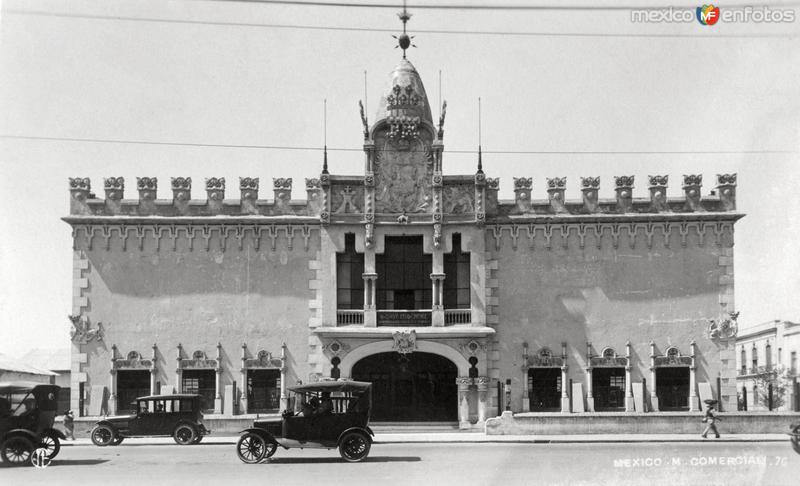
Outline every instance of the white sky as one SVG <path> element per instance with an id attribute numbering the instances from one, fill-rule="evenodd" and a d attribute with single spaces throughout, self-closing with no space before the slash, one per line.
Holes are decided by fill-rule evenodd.
<path id="1" fill-rule="evenodd" d="M 67 347 L 72 288 L 70 227 L 59 219 L 69 213 L 67 177 L 91 177 L 94 191 L 102 197 L 102 177 L 125 176 L 127 197 L 136 198 L 135 176 L 158 176 L 160 198 L 170 199 L 169 177 L 192 176 L 194 198 L 204 198 L 203 178 L 226 177 L 229 197 L 238 197 L 238 176 L 260 177 L 263 197 L 272 198 L 271 177 L 294 177 L 294 197 L 304 198 L 303 178 L 319 175 L 322 153 L 315 151 L 77 142 L 7 138 L 17 136 L 240 145 L 319 147 L 323 144 L 323 99 L 328 98 L 328 147 L 358 149 L 362 141 L 357 101 L 364 98 L 364 70 L 367 74 L 370 123 L 390 72 L 402 54 L 388 32 L 293 29 L 252 24 L 322 26 L 401 30 L 395 9 L 311 7 L 211 1 L 5 1 L 0 26 L 0 191 L 5 202 L 0 205 L 0 351 L 19 356 L 32 347 Z M 501 178 L 500 199 L 511 199 L 513 176 L 533 176 L 535 198 L 545 198 L 545 177 L 568 176 L 567 198 L 579 199 L 579 176 L 601 176 L 601 197 L 612 197 L 613 175 L 636 175 L 635 197 L 647 196 L 647 174 L 670 174 L 670 195 L 680 195 L 681 174 L 703 173 L 706 193 L 712 189 L 716 173 L 739 173 L 738 208 L 748 215 L 736 225 L 736 306 L 743 326 L 773 319 L 799 320 L 800 266 L 797 249 L 800 175 L 800 19 L 788 24 L 632 24 L 629 10 L 469 11 L 410 9 L 414 15 L 408 27 L 417 47 L 407 55 L 423 77 L 431 104 L 438 105 L 438 74 L 441 69 L 443 98 L 448 101 L 444 167 L 448 174 L 474 173 L 476 155 L 446 151 L 477 148 L 477 98 L 482 97 L 482 143 L 484 151 L 588 152 L 690 152 L 665 154 L 483 154 L 487 175 Z M 363 155 L 356 151 L 331 151 L 329 160 L 332 173 L 362 174 Z M 535 36 L 425 33 L 421 30 L 555 33 Z M 84 18 L 94 16 L 251 24 L 247 26 Z M 435 0 L 439 3 L 487 3 L 464 0 Z M 32 15 L 21 12 L 65 13 L 70 16 Z M 625 5 L 657 5 L 639 1 Z"/>

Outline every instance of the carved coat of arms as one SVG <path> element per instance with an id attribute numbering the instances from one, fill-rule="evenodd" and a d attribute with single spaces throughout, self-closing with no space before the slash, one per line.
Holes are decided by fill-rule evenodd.
<path id="1" fill-rule="evenodd" d="M 417 349 L 416 342 L 416 332 L 412 330 L 410 331 L 397 331 L 393 333 L 394 344 L 392 349 L 401 354 L 409 354 Z"/>
<path id="2" fill-rule="evenodd" d="M 383 150 L 378 153 L 376 168 L 376 211 L 383 213 L 412 213 L 427 212 L 431 210 L 431 191 L 432 166 L 429 152 L 421 140 L 416 139 L 410 145 L 408 150 L 399 150 L 387 142 Z"/>

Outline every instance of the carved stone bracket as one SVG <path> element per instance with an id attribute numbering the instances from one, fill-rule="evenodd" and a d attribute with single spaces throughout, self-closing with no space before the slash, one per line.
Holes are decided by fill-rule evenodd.
<path id="1" fill-rule="evenodd" d="M 72 325 L 70 332 L 71 341 L 81 344 L 87 344 L 94 340 L 102 342 L 104 338 L 104 329 L 101 321 L 97 323 L 97 328 L 92 329 L 88 318 L 82 315 L 70 315 L 68 317 Z"/>
<path id="2" fill-rule="evenodd" d="M 738 333 L 738 324 L 737 320 L 740 312 L 730 312 L 727 317 L 718 321 L 713 319 L 709 320 L 707 331 L 708 338 L 712 340 L 718 340 L 735 338 Z"/>

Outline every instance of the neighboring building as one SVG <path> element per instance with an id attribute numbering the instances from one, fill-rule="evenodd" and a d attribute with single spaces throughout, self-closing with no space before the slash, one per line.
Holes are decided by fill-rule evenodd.
<path id="1" fill-rule="evenodd" d="M 740 408 L 748 410 L 769 410 L 768 390 L 763 388 L 773 381 L 773 388 L 780 386 L 786 390 L 781 404 L 776 403 L 777 390 L 773 389 L 773 410 L 800 411 L 800 391 L 798 387 L 798 354 L 800 354 L 800 323 L 774 320 L 741 330 L 736 341 L 737 380 L 739 393 Z M 783 375 L 785 380 L 764 379 L 770 375 L 774 376 Z"/>
<path id="2" fill-rule="evenodd" d="M 435 124 L 421 78 L 405 56 L 393 71 L 373 124 L 362 114 L 365 162 L 363 175 L 329 174 L 326 155 L 321 176 L 305 179 L 306 200 L 292 199 L 293 180 L 273 178 L 274 199 L 265 200 L 258 178 L 240 177 L 238 198 L 231 198 L 224 179 L 209 178 L 202 187 L 207 199 L 192 199 L 192 179 L 179 177 L 171 180 L 172 199 L 157 199 L 157 178 L 137 177 L 138 199 L 124 199 L 125 182 L 121 177 L 104 179 L 105 200 L 93 196 L 89 179 L 70 179 L 70 215 L 64 218 L 74 232 L 72 406 L 92 415 L 125 410 L 133 397 L 161 391 L 197 392 L 206 396 L 208 410 L 226 415 L 275 412 L 286 406 L 286 383 L 345 377 L 373 382 L 375 420 L 480 422 L 507 406 L 514 411 L 591 411 L 698 410 L 701 398 L 720 395 L 723 409 L 736 410 L 733 304 L 733 228 L 742 214 L 735 211 L 736 174 L 718 175 L 712 196 L 701 196 L 703 175 L 683 176 L 683 198 L 666 197 L 668 176 L 649 176 L 648 198 L 634 197 L 634 175 L 614 178 L 615 199 L 598 200 L 599 177 L 582 178 L 580 199 L 566 200 L 566 178 L 538 181 L 523 177 L 513 179 L 515 200 L 498 201 L 499 180 L 485 176 L 479 154 L 475 174 L 444 175 L 444 110 Z"/>
<path id="3" fill-rule="evenodd" d="M 27 364 L 22 360 L 16 359 L 4 354 L 0 353 L 0 382 L 21 381 L 30 381 L 44 383 L 54 383 L 57 377 L 56 373 L 31 366 Z"/>
<path id="4" fill-rule="evenodd" d="M 71 361 L 70 347 L 52 349 L 36 348 L 23 355 L 20 361 L 39 369 L 46 370 L 56 373 L 55 380 L 50 382 L 60 387 L 58 401 L 58 411 L 65 411 L 70 409 Z"/>

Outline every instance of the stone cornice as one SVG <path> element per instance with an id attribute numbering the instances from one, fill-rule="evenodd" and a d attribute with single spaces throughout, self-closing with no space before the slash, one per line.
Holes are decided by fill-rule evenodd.
<path id="1" fill-rule="evenodd" d="M 422 327 L 366 327 L 358 326 L 336 327 L 325 326 L 316 328 L 311 332 L 319 336 L 329 338 L 337 338 L 390 339 L 395 332 L 407 332 L 411 330 L 415 331 L 417 339 L 450 339 L 484 337 L 496 334 L 495 329 L 489 327 L 477 326 Z"/>

